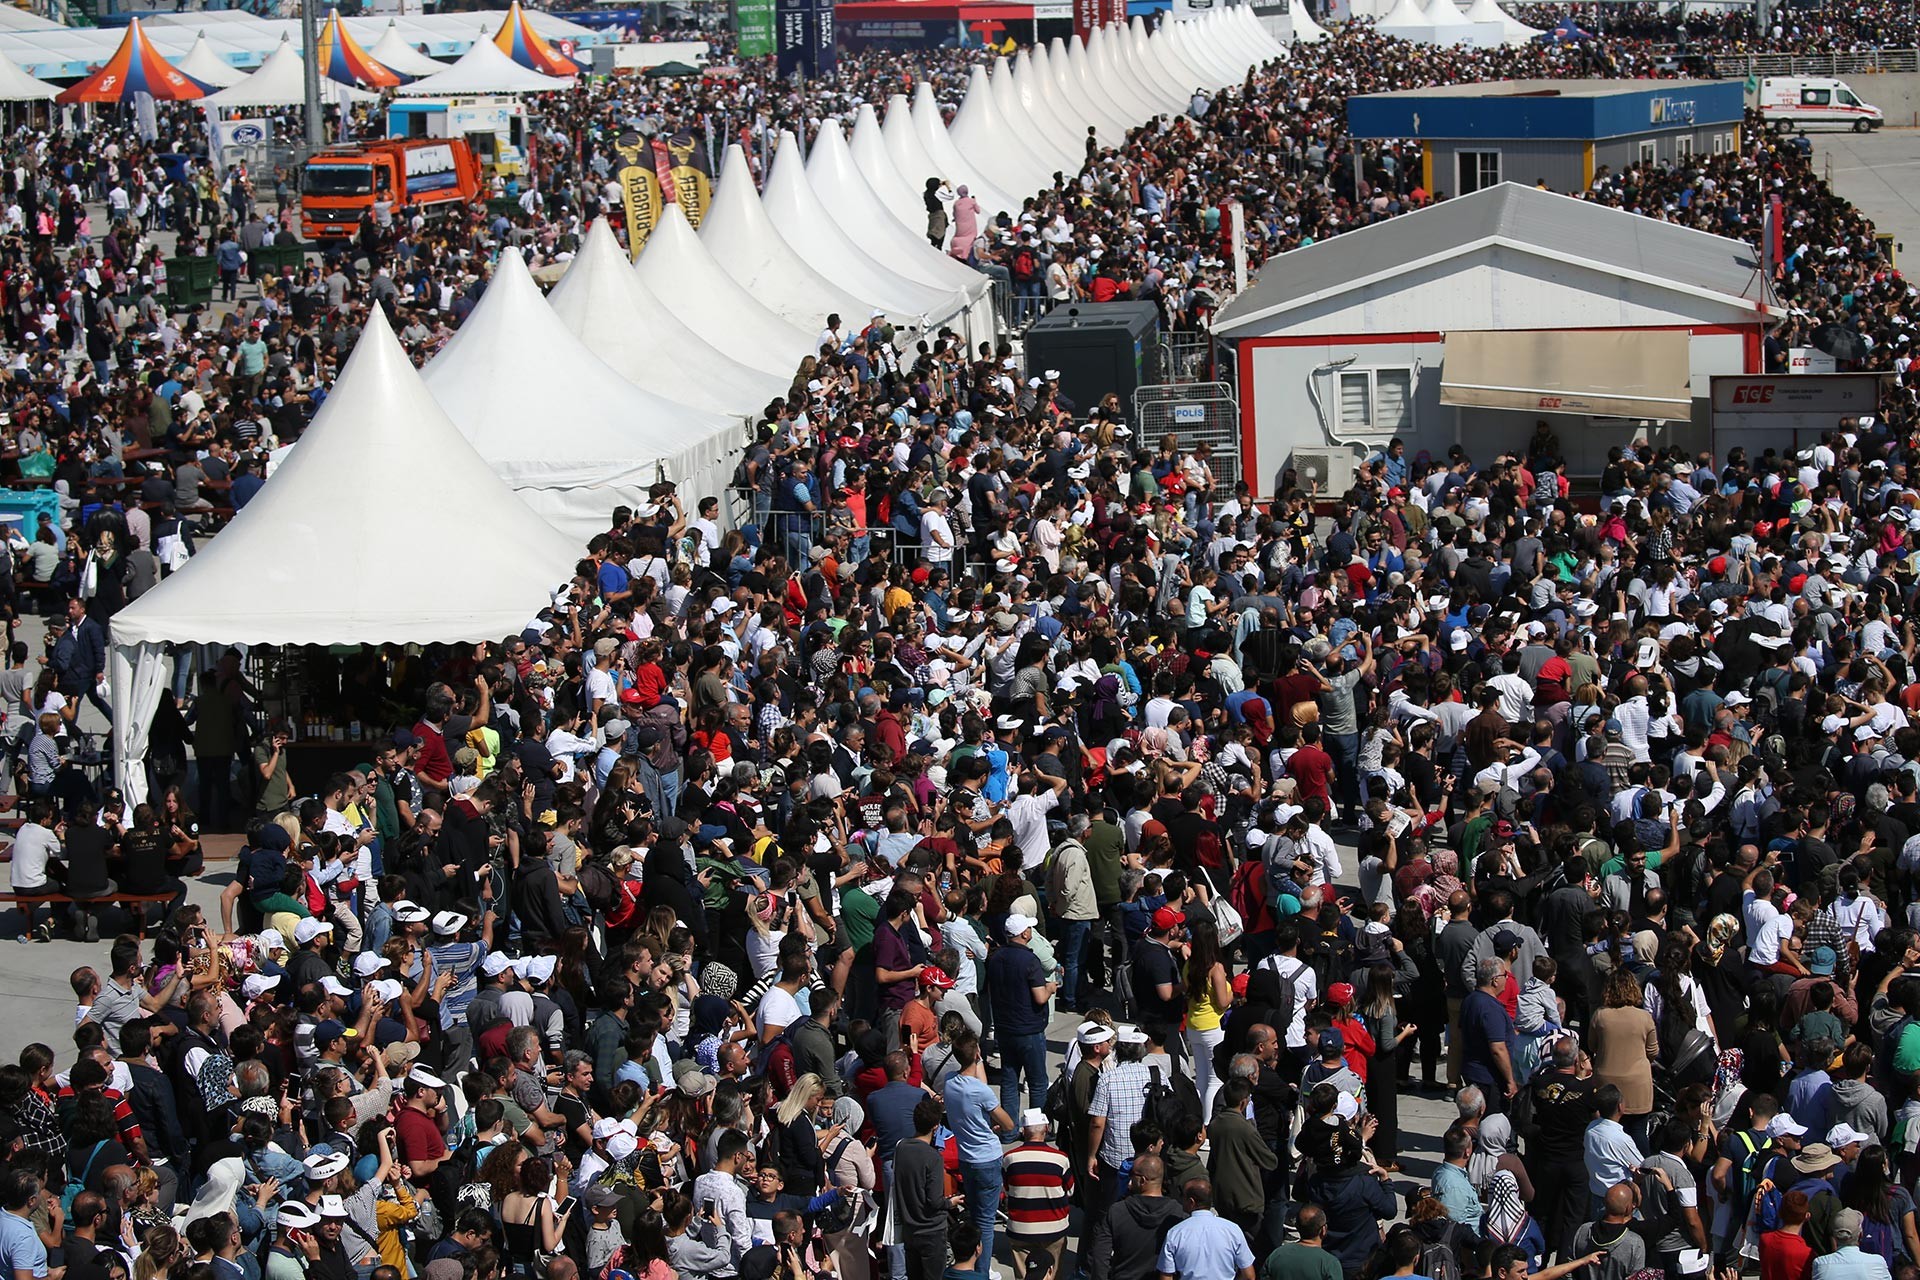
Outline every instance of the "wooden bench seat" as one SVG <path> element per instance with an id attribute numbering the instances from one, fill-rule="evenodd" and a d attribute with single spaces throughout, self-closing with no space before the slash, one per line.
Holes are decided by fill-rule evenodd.
<path id="1" fill-rule="evenodd" d="M 116 904 L 128 909 L 134 917 L 134 930 L 139 937 L 144 938 L 147 907 L 170 903 L 176 896 L 170 892 L 150 893 L 116 892 L 97 898 L 77 899 L 64 893 L 0 891 L 0 904 L 13 904 L 30 913 L 39 907 L 70 904 L 81 902 L 91 906 Z"/>

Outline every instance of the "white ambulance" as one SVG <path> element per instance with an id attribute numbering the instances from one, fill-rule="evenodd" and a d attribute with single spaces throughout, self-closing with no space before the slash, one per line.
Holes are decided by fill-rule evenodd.
<path id="1" fill-rule="evenodd" d="M 1833 77 L 1789 76 L 1764 78 L 1760 84 L 1758 112 L 1773 127 L 1782 131 L 1805 130 L 1809 127 L 1850 127 L 1861 134 L 1882 126 L 1882 110 L 1865 102 L 1843 81 Z"/>

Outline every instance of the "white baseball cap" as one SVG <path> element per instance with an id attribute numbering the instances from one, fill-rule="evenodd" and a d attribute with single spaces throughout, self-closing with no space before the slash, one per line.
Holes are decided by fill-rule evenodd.
<path id="1" fill-rule="evenodd" d="M 305 945 L 323 934 L 332 933 L 333 927 L 331 921 L 310 917 L 299 920 L 295 928 L 295 940 L 300 945 Z"/>

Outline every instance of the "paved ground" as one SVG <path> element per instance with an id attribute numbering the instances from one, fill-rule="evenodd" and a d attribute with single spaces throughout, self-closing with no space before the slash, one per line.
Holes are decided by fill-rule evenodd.
<path id="1" fill-rule="evenodd" d="M 1820 132 L 1807 135 L 1813 144 L 1816 169 L 1840 195 L 1858 206 L 1875 224 L 1880 231 L 1894 235 L 1898 253 L 1903 259 L 1907 248 L 1920 257 L 1920 129 L 1890 127 L 1871 134 Z"/>

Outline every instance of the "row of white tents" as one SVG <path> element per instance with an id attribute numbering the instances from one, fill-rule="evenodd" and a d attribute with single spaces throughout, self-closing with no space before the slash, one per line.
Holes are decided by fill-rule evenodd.
<path id="1" fill-rule="evenodd" d="M 806 155 L 791 134 L 781 138 L 760 190 L 742 151 L 731 146 L 699 231 L 670 203 L 633 264 L 601 222 L 546 300 L 518 254 L 503 254 L 482 297 L 445 348 L 415 372 L 377 308 L 318 415 L 261 492 L 202 553 L 114 618 L 111 673 L 119 781 L 131 803 L 143 799 L 148 726 L 168 683 L 168 644 L 353 644 L 452 642 L 498 638 L 527 626 L 616 504 L 640 505 L 655 480 L 674 479 L 688 502 L 723 493 L 745 439 L 745 421 L 785 390 L 829 311 L 858 328 L 877 309 L 906 329 L 946 323 L 969 328 L 991 313 L 984 278 L 931 246 L 921 193 L 929 177 L 970 188 L 990 214 L 1020 207 L 1010 192 L 1039 190 L 1055 171 L 1078 172 L 1088 129 L 1106 146 L 1156 114 L 1184 109 L 1195 90 L 1237 84 L 1255 62 L 1284 52 L 1242 7 L 1145 33 L 1141 26 L 1104 28 L 1086 45 L 1060 41 L 978 74 L 950 131 L 927 87 L 888 102 L 885 123 L 863 105 L 848 135 L 829 121 Z"/>
<path id="2" fill-rule="evenodd" d="M 406 42 L 396 22 L 390 22 L 368 53 L 378 63 L 411 79 L 394 91 L 409 96 L 540 93 L 566 88 L 572 81 L 550 76 L 517 63 L 494 43 L 487 25 L 473 28 L 474 40 L 451 65 L 428 57 Z M 202 32 L 174 65 L 192 79 L 215 90 L 194 103 L 210 110 L 273 109 L 304 104 L 304 58 L 298 44 L 285 32 L 257 68 L 250 72 L 236 68 Z M 0 50 L 0 102 L 52 100 L 61 92 L 60 87 L 34 77 Z M 377 95 L 324 78 L 320 87 L 324 102 L 372 102 Z"/>
<path id="3" fill-rule="evenodd" d="M 1507 14 L 1495 0 L 1474 0 L 1464 11 L 1452 0 L 1396 0 L 1389 9 L 1375 20 L 1375 28 L 1380 34 L 1417 43 L 1472 46 L 1486 48 L 1524 44 L 1542 33 Z"/>

